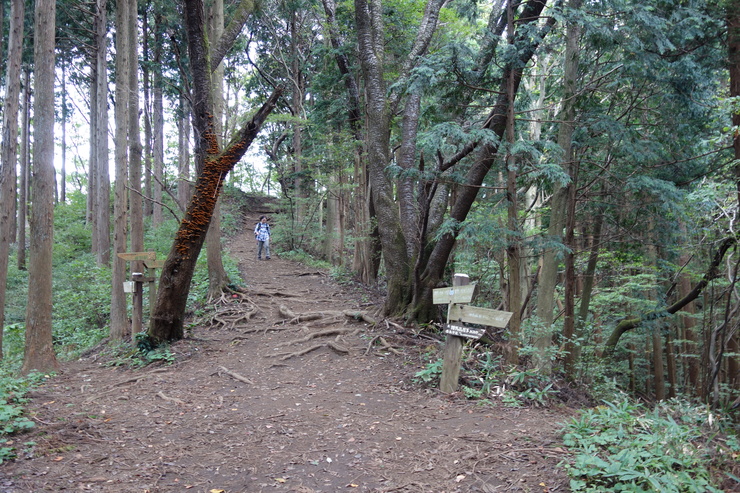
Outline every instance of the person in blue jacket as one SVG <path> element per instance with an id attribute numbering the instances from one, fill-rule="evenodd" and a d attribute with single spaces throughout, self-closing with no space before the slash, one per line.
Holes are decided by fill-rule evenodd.
<path id="1" fill-rule="evenodd" d="M 262 260 L 262 253 L 264 248 L 266 261 L 270 259 L 270 227 L 267 221 L 267 217 L 263 215 L 255 227 L 254 232 L 258 247 L 257 256 L 258 260 Z"/>

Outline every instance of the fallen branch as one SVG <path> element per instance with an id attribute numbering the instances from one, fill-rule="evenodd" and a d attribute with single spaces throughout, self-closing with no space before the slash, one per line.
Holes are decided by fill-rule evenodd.
<path id="1" fill-rule="evenodd" d="M 183 400 L 165 395 L 164 393 L 160 391 L 156 395 L 166 401 L 173 402 L 179 405 L 185 405 L 185 403 Z"/>
<path id="2" fill-rule="evenodd" d="M 229 370 L 222 366 L 218 367 L 219 373 L 224 373 L 229 376 L 230 376 L 236 380 L 252 385 L 255 385 L 252 381 L 245 377 L 239 374 Z"/>

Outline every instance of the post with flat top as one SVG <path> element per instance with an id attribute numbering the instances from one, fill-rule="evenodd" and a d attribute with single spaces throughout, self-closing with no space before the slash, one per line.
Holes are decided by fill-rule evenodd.
<path id="1" fill-rule="evenodd" d="M 129 262 L 135 262 L 138 266 L 142 263 L 147 268 L 147 272 L 131 272 L 131 292 L 133 293 L 132 306 L 132 337 L 143 330 L 143 287 L 145 282 L 149 282 L 150 296 L 150 301 L 153 292 L 155 293 L 154 283 L 155 279 L 154 274 L 154 268 L 158 265 L 156 259 L 156 252 L 125 252 L 117 253 L 118 257 Z"/>
<path id="2" fill-rule="evenodd" d="M 442 374 L 440 380 L 440 390 L 447 393 L 457 392 L 463 349 L 463 338 L 476 340 L 482 337 L 486 330 L 484 326 L 490 326 L 502 328 L 506 327 L 513 313 L 468 305 L 475 294 L 477 285 L 470 285 L 469 277 L 465 274 L 455 274 L 453 278 L 453 286 L 449 288 L 439 288 L 433 290 L 433 304 L 448 304 L 447 322 L 444 331 L 447 335 L 444 349 Z"/>
<path id="3" fill-rule="evenodd" d="M 440 391 L 447 393 L 451 393 L 457 390 L 459 376 L 463 349 L 463 338 L 453 335 L 448 334 L 446 338 L 443 359 L 443 368 L 440 380 Z M 469 276 L 465 274 L 454 274 L 453 281 L 453 287 L 466 286 L 470 284 Z M 450 295 L 450 301 L 448 309 L 447 325 L 449 325 L 449 307 L 453 306 L 453 302 L 454 290 Z"/>

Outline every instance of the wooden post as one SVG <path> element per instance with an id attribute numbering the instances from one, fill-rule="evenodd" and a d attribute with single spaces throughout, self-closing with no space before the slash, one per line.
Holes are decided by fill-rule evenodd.
<path id="1" fill-rule="evenodd" d="M 132 272 L 132 279 L 134 282 L 134 288 L 132 304 L 132 340 L 135 335 L 142 331 L 143 321 L 143 273 L 139 272 Z"/>
<path id="2" fill-rule="evenodd" d="M 131 278 L 134 284 L 132 307 L 132 340 L 137 333 L 142 332 L 143 322 L 143 284 L 149 280 L 143 272 L 131 272 Z M 142 266 L 142 262 L 154 262 L 156 258 L 156 252 L 123 252 L 116 255 L 127 262 L 135 262 L 132 265 Z"/>
<path id="3" fill-rule="evenodd" d="M 149 318 L 151 323 L 151 314 L 156 302 L 157 295 L 156 280 L 156 269 L 161 269 L 164 264 L 164 260 L 154 260 L 150 261 L 145 261 L 145 265 L 147 269 L 147 277 L 149 293 Z"/>
<path id="4" fill-rule="evenodd" d="M 447 334 L 443 356 L 443 367 L 440 379 L 440 391 L 447 393 L 452 393 L 457 391 L 463 348 L 463 338 Z M 453 287 L 468 285 L 470 282 L 469 277 L 465 274 L 455 274 L 453 278 Z M 447 323 L 449 324 L 449 311 L 453 303 L 449 303 Z"/>

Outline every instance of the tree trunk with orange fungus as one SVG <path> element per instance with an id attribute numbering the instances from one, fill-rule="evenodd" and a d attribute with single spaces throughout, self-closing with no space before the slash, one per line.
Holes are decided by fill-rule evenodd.
<path id="1" fill-rule="evenodd" d="M 184 317 L 189 290 L 198 256 L 202 248 L 213 211 L 227 174 L 242 157 L 257 134 L 265 120 L 274 108 L 277 100 L 282 93 L 282 89 L 278 89 L 234 138 L 224 151 L 219 154 L 212 131 L 204 136 L 208 143 L 208 151 L 203 168 L 197 179 L 194 192 L 161 273 L 156 305 L 153 311 L 148 334 L 156 342 L 170 341 L 182 338 L 184 333 Z"/>
<path id="2" fill-rule="evenodd" d="M 197 177 L 194 191 L 168 256 L 162 269 L 156 304 L 152 311 L 148 335 L 154 344 L 183 338 L 184 316 L 190 287 L 198 256 L 203 246 L 211 219 L 226 176 L 246 152 L 283 92 L 282 88 L 277 88 L 249 122 L 245 124 L 222 151 L 214 127 L 213 93 L 211 84 L 212 66 L 219 63 L 222 55 L 212 57 L 206 32 L 205 10 L 203 0 L 186 0 L 184 9 L 193 86 L 192 100 L 193 104 L 192 119 L 196 139 L 195 154 Z"/>

